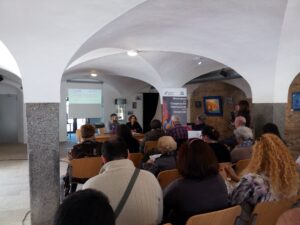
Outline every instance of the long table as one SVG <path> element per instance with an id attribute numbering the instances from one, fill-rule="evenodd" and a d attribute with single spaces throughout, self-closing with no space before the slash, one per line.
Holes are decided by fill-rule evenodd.
<path id="1" fill-rule="evenodd" d="M 100 134 L 102 135 L 98 135 L 95 137 L 97 142 L 104 142 L 110 139 L 110 138 L 115 136 L 115 134 Z M 132 136 L 137 139 L 139 141 L 140 141 L 144 138 L 144 134 L 140 133 L 137 133 Z"/>

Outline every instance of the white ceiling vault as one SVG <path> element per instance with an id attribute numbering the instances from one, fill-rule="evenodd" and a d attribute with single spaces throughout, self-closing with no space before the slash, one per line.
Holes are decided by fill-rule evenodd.
<path id="1" fill-rule="evenodd" d="M 72 0 L 37 1 L 31 0 L 21 1 L 0 0 L 0 38 L 15 58 L 21 72 L 24 89 L 25 102 L 60 102 L 60 80 L 87 74 L 94 70 L 104 76 L 107 82 L 119 88 L 129 87 L 127 82 L 116 84 L 116 77 L 122 76 L 134 78 L 131 82 L 132 87 L 136 84 L 139 88 L 142 80 L 153 86 L 159 91 L 166 87 L 181 87 L 187 82 L 200 75 L 229 66 L 241 74 L 251 87 L 253 102 L 259 103 L 268 102 L 286 102 L 289 85 L 300 70 L 300 37 L 299 20 L 300 0 L 254 0 L 250 1 L 230 0 L 153 0 L 149 1 L 133 0 L 104 0 L 100 1 Z M 125 52 L 130 49 L 139 50 L 139 56 L 129 57 Z M 33 82 L 38 88 L 32 88 Z M 197 64 L 201 59 L 202 65 Z"/>

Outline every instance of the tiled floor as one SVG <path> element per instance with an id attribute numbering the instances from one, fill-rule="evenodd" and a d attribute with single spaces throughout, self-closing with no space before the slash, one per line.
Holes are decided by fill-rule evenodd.
<path id="1" fill-rule="evenodd" d="M 27 213 L 30 209 L 29 190 L 29 175 L 28 165 L 26 145 L 17 144 L 15 145 L 0 145 L 0 225 L 23 225 L 22 221 Z M 65 157 L 66 153 L 71 147 L 74 143 L 68 142 L 70 143 L 64 143 L 60 145 L 60 152 L 61 158 Z M 60 174 L 64 174 L 66 170 L 67 164 L 61 161 L 60 164 Z M 24 222 L 25 225 L 30 225 L 30 215 L 29 214 Z"/>

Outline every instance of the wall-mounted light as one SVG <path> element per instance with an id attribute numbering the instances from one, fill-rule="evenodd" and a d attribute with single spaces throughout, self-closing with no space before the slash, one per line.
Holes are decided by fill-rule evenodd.
<path id="1" fill-rule="evenodd" d="M 97 73 L 91 73 L 90 76 L 95 77 L 99 76 L 98 75 Z"/>
<path id="2" fill-rule="evenodd" d="M 137 56 L 138 54 L 139 53 L 135 50 L 128 50 L 127 53 L 128 56 Z"/>

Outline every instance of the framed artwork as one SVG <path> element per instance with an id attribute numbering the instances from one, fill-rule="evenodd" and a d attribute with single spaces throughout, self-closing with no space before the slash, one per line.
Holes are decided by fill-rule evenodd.
<path id="1" fill-rule="evenodd" d="M 291 107 L 292 109 L 290 110 L 295 111 L 300 111 L 300 92 L 293 92 L 292 95 L 292 102 Z"/>
<path id="2" fill-rule="evenodd" d="M 203 96 L 204 110 L 205 114 L 209 116 L 222 116 L 223 114 L 222 101 L 221 96 L 205 96 L 204 98 Z"/>

